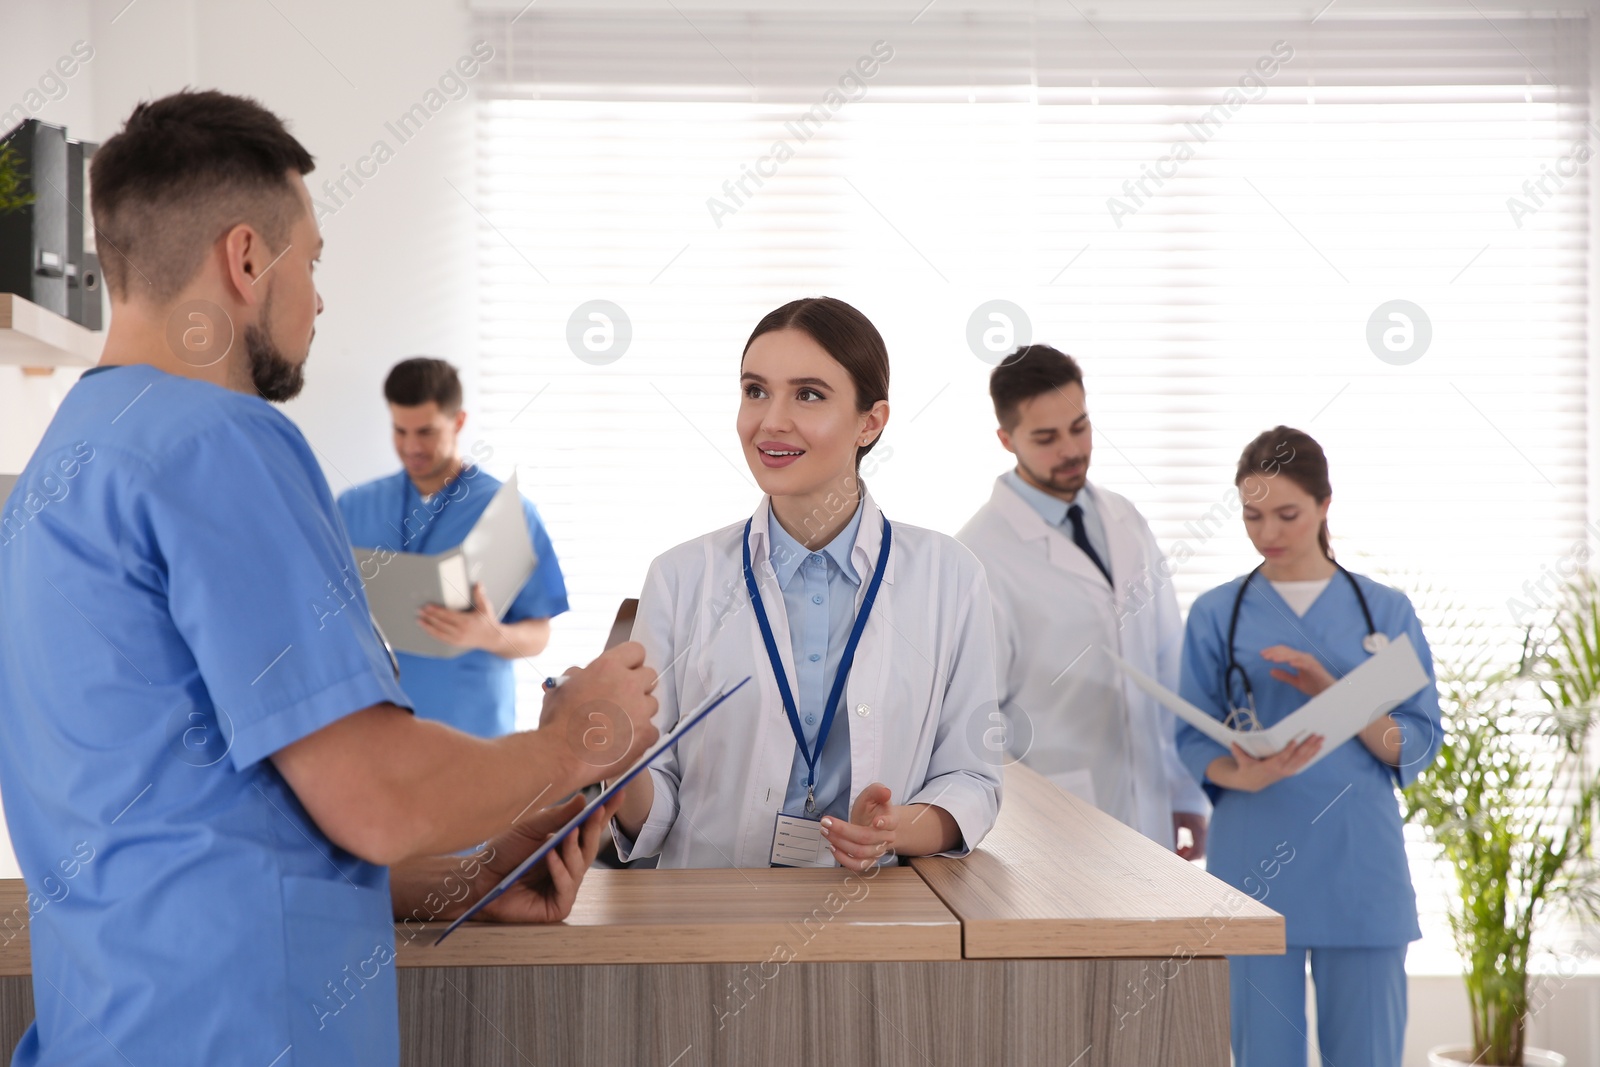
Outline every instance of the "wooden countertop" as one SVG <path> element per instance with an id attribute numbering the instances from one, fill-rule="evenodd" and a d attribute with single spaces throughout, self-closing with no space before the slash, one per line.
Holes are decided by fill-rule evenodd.
<path id="1" fill-rule="evenodd" d="M 960 960 L 961 926 L 912 868 L 882 868 L 869 878 L 839 869 L 791 870 L 593 870 L 587 874 L 571 915 L 564 923 L 518 925 L 468 922 L 435 948 L 446 923 L 395 924 L 398 967 L 715 962 L 760 963 L 786 946 L 798 961 Z M 28 930 L 15 924 L 0 931 L 0 977 L 31 974 Z M 24 882 L 0 879 L 0 918 L 27 913 Z"/>
<path id="2" fill-rule="evenodd" d="M 727 962 L 752 963 L 767 961 L 784 945 L 801 961 L 960 960 L 962 932 L 958 921 L 912 869 L 883 867 L 871 879 L 839 869 L 593 870 L 586 876 L 572 913 L 564 923 L 543 926 L 466 922 L 440 946 L 432 945 L 447 924 L 396 924 L 398 966 Z"/>
<path id="3" fill-rule="evenodd" d="M 871 880 L 839 869 L 594 870 L 588 874 L 569 920 L 553 925 L 464 924 L 441 947 L 432 945 L 445 924 L 396 924 L 399 967 L 767 961 L 787 948 L 798 961 L 956 960 L 966 958 L 1159 957 L 1281 953 L 1284 949 L 1283 918 L 1020 765 L 1007 768 L 1001 819 L 977 851 L 963 859 L 915 859 L 907 866 L 880 869 Z M 0 977 L 30 974 L 28 932 L 0 928 Z M 21 880 L 0 880 L 0 919 L 27 908 Z"/>
<path id="4" fill-rule="evenodd" d="M 1001 814 L 994 829 L 975 852 L 964 859 L 918 858 L 909 862 L 962 922 L 966 958 L 1033 958 L 1253 954 L 1282 954 L 1285 944 L 1283 917 L 1019 764 L 1006 768 Z"/>

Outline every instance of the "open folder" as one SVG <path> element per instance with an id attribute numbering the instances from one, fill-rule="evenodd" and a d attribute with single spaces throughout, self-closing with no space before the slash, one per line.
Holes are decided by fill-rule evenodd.
<path id="1" fill-rule="evenodd" d="M 500 486 L 461 545 L 440 553 L 426 554 L 357 547 L 354 551 L 372 615 L 395 650 L 438 658 L 455 658 L 468 650 L 433 639 L 417 623 L 417 614 L 425 604 L 438 604 L 459 612 L 472 606 L 472 586 L 480 582 L 491 605 L 502 616 L 538 566 L 514 473 Z"/>
<path id="2" fill-rule="evenodd" d="M 680 719 L 675 729 L 663 736 L 630 767 L 583 807 L 581 811 L 558 830 L 533 853 L 521 862 L 487 893 L 450 924 L 434 943 L 439 944 L 460 925 L 502 894 L 603 806 L 710 713 L 751 680 L 750 675 L 730 687 L 725 685 L 712 693 L 696 708 Z"/>
<path id="3" fill-rule="evenodd" d="M 1244 731 L 1233 729 L 1164 687 L 1107 649 L 1107 654 L 1143 690 L 1189 724 L 1224 746 L 1235 744 L 1252 756 L 1263 759 L 1312 734 L 1322 734 L 1325 743 L 1307 765 L 1314 764 L 1370 723 L 1428 685 L 1431 681 L 1417 656 L 1408 635 L 1402 635 L 1281 721 L 1262 730 Z"/>

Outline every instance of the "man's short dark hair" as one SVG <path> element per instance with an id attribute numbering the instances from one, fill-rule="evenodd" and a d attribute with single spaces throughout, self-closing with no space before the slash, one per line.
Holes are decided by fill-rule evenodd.
<path id="1" fill-rule="evenodd" d="M 90 196 L 102 272 L 110 293 L 124 300 L 135 294 L 160 303 L 171 300 L 196 275 L 215 241 L 235 225 L 248 222 L 276 249 L 287 245 L 291 228 L 304 210 L 288 176 L 291 171 L 304 175 L 315 167 L 312 157 L 276 116 L 252 99 L 211 91 L 184 91 L 136 106 L 123 127 L 95 152 L 90 169 Z"/>
<path id="2" fill-rule="evenodd" d="M 1083 384 L 1082 370 L 1073 358 L 1048 345 L 1035 344 L 1020 347 L 1003 361 L 990 375 L 990 392 L 997 419 L 1002 428 L 1010 431 L 1020 419 L 1020 407 L 1023 402 L 1074 383 Z"/>
<path id="3" fill-rule="evenodd" d="M 387 376 L 384 386 L 384 396 L 389 403 L 404 407 L 418 407 L 431 401 L 437 403 L 442 413 L 453 414 L 461 409 L 463 398 L 463 391 L 457 370 L 446 360 L 427 357 L 413 357 L 396 364 Z"/>

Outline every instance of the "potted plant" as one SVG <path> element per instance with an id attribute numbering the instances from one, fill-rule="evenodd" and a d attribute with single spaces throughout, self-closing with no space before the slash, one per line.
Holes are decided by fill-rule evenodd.
<path id="1" fill-rule="evenodd" d="M 1530 996 L 1528 964 L 1543 922 L 1561 911 L 1592 917 L 1600 915 L 1600 887 L 1593 838 L 1600 783 L 1595 732 L 1600 686 L 1600 587 L 1592 576 L 1571 584 L 1547 626 L 1530 627 L 1517 665 L 1492 670 L 1487 651 L 1462 670 L 1440 674 L 1440 693 L 1446 732 L 1440 756 L 1403 794 L 1407 818 L 1421 825 L 1452 871 L 1456 889 L 1448 913 L 1456 947 L 1463 961 L 1473 1029 L 1472 1044 L 1433 1049 L 1429 1062 L 1437 1067 L 1459 1064 L 1481 1067 L 1562 1067 L 1564 1056 L 1525 1047 L 1526 1023 L 1539 998 Z"/>
<path id="2" fill-rule="evenodd" d="M 25 174 L 21 172 L 21 157 L 12 144 L 0 142 L 0 215 L 8 214 L 34 201 L 34 194 L 23 192 Z"/>

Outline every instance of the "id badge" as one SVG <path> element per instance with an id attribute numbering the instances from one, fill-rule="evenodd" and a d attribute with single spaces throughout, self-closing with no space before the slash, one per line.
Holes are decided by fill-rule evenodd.
<path id="1" fill-rule="evenodd" d="M 790 815 L 779 812 L 775 818 L 775 826 L 770 861 L 773 866 L 790 867 L 837 867 L 837 861 L 821 835 L 821 820 Z"/>

